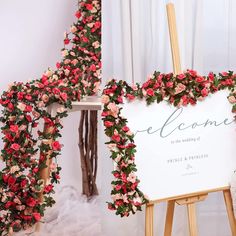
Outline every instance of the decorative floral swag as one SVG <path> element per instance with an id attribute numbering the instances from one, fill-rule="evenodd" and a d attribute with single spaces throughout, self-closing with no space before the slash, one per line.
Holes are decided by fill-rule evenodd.
<path id="1" fill-rule="evenodd" d="M 195 70 L 189 70 L 176 76 L 172 73 L 166 74 L 156 72 L 142 85 L 137 83 L 131 86 L 127 82 L 112 80 L 108 83 L 103 91 L 102 100 L 104 107 L 102 114 L 106 134 L 111 140 L 106 143 L 110 150 L 112 159 L 116 164 L 116 168 L 112 173 L 115 179 L 112 183 L 112 189 L 111 193 L 113 201 L 107 204 L 110 210 L 115 210 L 117 215 L 123 216 L 127 216 L 131 213 L 135 213 L 137 210 L 141 210 L 141 206 L 149 201 L 139 189 L 138 184 L 140 182 L 136 175 L 135 155 L 136 151 L 136 147 L 133 134 L 129 128 L 127 119 L 123 117 L 121 111 L 124 98 L 131 102 L 136 99 L 145 99 L 147 105 L 164 101 L 177 107 L 181 106 L 194 105 L 199 101 L 204 100 L 207 96 L 220 90 L 227 89 L 231 92 L 228 97 L 229 102 L 233 105 L 232 112 L 236 113 L 236 75 L 232 71 L 220 73 L 219 76 L 209 72 L 208 76 L 200 76 Z"/>
<path id="2" fill-rule="evenodd" d="M 101 7 L 100 0 L 82 0 L 79 4 L 79 10 L 76 12 L 77 22 L 72 25 L 70 29 L 70 33 L 65 33 L 64 43 L 65 47 L 62 50 L 63 60 L 56 64 L 57 70 L 48 69 L 40 78 L 27 83 L 17 82 L 10 85 L 8 89 L 1 95 L 0 104 L 4 107 L 1 118 L 4 147 L 1 152 L 1 158 L 4 163 L 4 167 L 0 172 L 0 235 L 7 235 L 25 229 L 29 228 L 39 221 L 44 214 L 46 208 L 52 206 L 55 202 L 52 196 L 54 189 L 54 184 L 59 182 L 60 177 L 59 175 L 61 168 L 57 163 L 57 158 L 60 154 L 62 145 L 58 141 L 62 127 L 61 118 L 68 116 L 66 108 L 71 108 L 72 101 L 79 101 L 83 96 L 96 94 L 100 86 L 101 64 Z M 50 168 L 51 172 L 49 182 L 44 183 L 40 175 L 40 171 L 46 167 L 46 157 L 50 155 L 51 163 Z M 46 109 L 51 103 L 57 103 L 62 104 L 55 116 L 51 116 Z M 44 198 L 42 202 L 39 199 L 39 193 L 44 192 Z M 45 124 L 43 131 L 39 124 L 43 120 Z"/>

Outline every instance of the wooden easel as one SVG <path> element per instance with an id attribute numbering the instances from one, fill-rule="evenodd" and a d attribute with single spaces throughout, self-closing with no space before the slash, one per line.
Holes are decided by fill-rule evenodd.
<path id="1" fill-rule="evenodd" d="M 208 193 L 221 191 L 223 192 L 226 208 L 230 225 L 232 234 L 232 236 L 236 236 L 236 222 L 234 214 L 231 196 L 229 187 L 222 187 L 224 188 L 214 189 L 210 190 L 176 197 L 167 199 L 163 199 L 149 202 L 146 206 L 145 225 L 145 236 L 153 236 L 153 224 L 154 204 L 163 201 L 167 201 L 167 208 L 166 219 L 165 223 L 164 236 L 171 236 L 172 232 L 172 229 L 174 213 L 175 203 L 179 205 L 186 205 L 187 207 L 188 214 L 189 232 L 190 236 L 197 236 L 197 232 L 196 211 L 195 203 L 202 201 L 207 197 Z M 171 2 L 166 7 L 167 9 L 167 13 L 169 30 L 171 47 L 172 55 L 172 59 L 174 71 L 175 75 L 181 73 L 181 68 L 179 48 L 177 32 L 176 24 L 176 20 L 174 6 Z"/>

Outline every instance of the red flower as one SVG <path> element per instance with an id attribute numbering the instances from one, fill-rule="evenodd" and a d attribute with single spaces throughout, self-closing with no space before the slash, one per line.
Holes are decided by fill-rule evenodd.
<path id="1" fill-rule="evenodd" d="M 93 5 L 91 4 L 86 4 L 86 9 L 90 11 L 93 9 Z"/>
<path id="2" fill-rule="evenodd" d="M 14 185 L 16 182 L 16 178 L 15 178 L 12 176 L 11 175 L 8 179 L 8 185 Z"/>
<path id="3" fill-rule="evenodd" d="M 20 149 L 20 145 L 16 143 L 14 143 L 11 145 L 11 149 L 14 149 L 12 150 L 18 151 Z"/>
<path id="4" fill-rule="evenodd" d="M 9 110 L 13 110 L 14 106 L 11 102 L 10 103 L 9 102 L 7 106 Z"/>
<path id="5" fill-rule="evenodd" d="M 33 212 L 35 213 L 32 214 L 33 216 L 36 221 L 40 221 L 41 217 L 40 213 Z"/>
<path id="6" fill-rule="evenodd" d="M 52 141 L 52 149 L 55 151 L 61 150 L 61 145 L 58 141 L 54 141 L 53 143 Z"/>
<path id="7" fill-rule="evenodd" d="M 18 92 L 17 94 L 17 98 L 20 100 L 22 100 L 24 97 L 24 93 L 22 92 Z"/>
<path id="8" fill-rule="evenodd" d="M 9 201 L 5 204 L 5 208 L 7 209 L 10 208 L 13 204 L 14 206 L 14 203 L 10 201 Z"/>
<path id="9" fill-rule="evenodd" d="M 37 200 L 31 197 L 30 197 L 26 200 L 26 204 L 31 207 L 33 207 L 37 204 Z"/>
<path id="10" fill-rule="evenodd" d="M 117 100 L 119 103 L 123 103 L 123 101 L 122 97 L 119 96 L 117 99 Z"/>
<path id="11" fill-rule="evenodd" d="M 65 101 L 68 99 L 68 95 L 67 94 L 63 92 L 63 93 L 60 94 L 61 98 Z"/>
<path id="12" fill-rule="evenodd" d="M 120 206 L 124 205 L 124 204 L 122 200 L 119 200 L 115 201 L 115 203 L 116 206 Z"/>
<path id="13" fill-rule="evenodd" d="M 113 174 L 115 178 L 119 178 L 120 176 L 121 175 L 117 172 L 113 172 L 115 173 Z"/>
<path id="14" fill-rule="evenodd" d="M 28 105 L 27 105 L 25 109 L 26 112 L 31 112 L 32 110 L 32 106 Z"/>
<path id="15" fill-rule="evenodd" d="M 64 38 L 64 44 L 67 45 L 70 43 L 70 39 L 66 38 L 65 40 Z"/>
<path id="16" fill-rule="evenodd" d="M 196 82 L 200 83 L 204 81 L 204 78 L 202 77 L 197 77 L 196 80 Z"/>
<path id="17" fill-rule="evenodd" d="M 75 16 L 79 19 L 81 16 L 82 15 L 80 11 L 77 11 L 75 14 Z"/>
<path id="18" fill-rule="evenodd" d="M 14 133 L 17 133 L 19 129 L 18 130 L 18 125 L 10 125 L 10 131 Z"/>
<path id="19" fill-rule="evenodd" d="M 129 127 L 125 126 L 121 129 L 125 132 L 128 132 L 130 130 Z"/>
<path id="20" fill-rule="evenodd" d="M 44 187 L 44 192 L 47 193 L 51 192 L 53 189 L 53 185 L 51 184 L 48 185 Z"/>
<path id="21" fill-rule="evenodd" d="M 208 90 L 205 88 L 201 90 L 201 95 L 204 97 L 208 95 Z"/>
<path id="22" fill-rule="evenodd" d="M 29 102 L 30 101 L 32 100 L 32 96 L 30 94 L 26 94 L 28 95 L 25 95 L 25 100 L 26 98 Z"/>
<path id="23" fill-rule="evenodd" d="M 112 141 L 113 140 L 117 142 L 120 142 L 121 139 L 119 135 L 113 135 L 112 137 Z"/>
<path id="24" fill-rule="evenodd" d="M 116 192 L 117 191 L 121 190 L 122 186 L 120 185 L 116 185 L 115 188 Z"/>
<path id="25" fill-rule="evenodd" d="M 105 117 L 109 115 L 110 114 L 106 111 L 103 111 L 101 114 L 101 116 Z"/>
<path id="26" fill-rule="evenodd" d="M 100 28 L 101 27 L 101 23 L 102 22 L 99 21 L 95 22 L 94 27 L 96 28 Z"/>
<path id="27" fill-rule="evenodd" d="M 166 83 L 166 85 L 168 88 L 172 88 L 173 86 L 173 82 L 170 81 Z"/>
<path id="28" fill-rule="evenodd" d="M 27 184 L 28 181 L 25 179 L 23 179 L 20 184 L 21 188 L 24 188 Z"/>
<path id="29" fill-rule="evenodd" d="M 154 90 L 150 88 L 149 88 L 146 90 L 147 94 L 147 95 L 152 96 L 154 96 Z"/>
<path id="30" fill-rule="evenodd" d="M 186 76 L 185 74 L 180 74 L 176 77 L 180 80 L 182 80 L 187 77 Z"/>
<path id="31" fill-rule="evenodd" d="M 131 101 L 135 99 L 135 96 L 131 94 L 127 94 L 126 97 Z"/>
<path id="32" fill-rule="evenodd" d="M 111 127 L 115 124 L 114 123 L 109 121 L 105 121 L 104 123 L 105 127 Z"/>
<path id="33" fill-rule="evenodd" d="M 90 67 L 90 71 L 96 71 L 96 65 L 94 64 L 93 63 Z"/>

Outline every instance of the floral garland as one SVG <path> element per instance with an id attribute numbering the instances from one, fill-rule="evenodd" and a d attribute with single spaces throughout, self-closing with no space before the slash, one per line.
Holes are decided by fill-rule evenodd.
<path id="1" fill-rule="evenodd" d="M 232 112 L 236 113 L 236 75 L 232 71 L 220 73 L 218 76 L 210 72 L 208 76 L 199 76 L 195 70 L 189 70 L 176 76 L 172 73 L 166 74 L 162 74 L 156 71 L 143 85 L 137 84 L 130 86 L 127 82 L 112 80 L 108 83 L 103 91 L 102 100 L 104 107 L 102 114 L 105 128 L 105 133 L 111 140 L 106 143 L 110 150 L 112 159 L 116 164 L 116 168 L 112 173 L 116 179 L 112 181 L 112 189 L 111 193 L 113 202 L 108 203 L 108 208 L 116 211 L 116 214 L 123 217 L 140 210 L 142 205 L 149 201 L 139 189 L 138 184 L 140 182 L 136 175 L 135 155 L 136 147 L 134 140 L 134 136 L 128 126 L 128 122 L 126 118 L 122 117 L 121 111 L 122 109 L 119 105 L 123 103 L 124 98 L 131 102 L 136 99 L 145 99 L 147 105 L 164 101 L 175 106 L 181 106 L 194 105 L 199 101 L 201 101 L 210 94 L 212 94 L 219 90 L 228 89 L 231 91 L 228 97 L 229 102 L 233 105 Z"/>
<path id="2" fill-rule="evenodd" d="M 60 177 L 59 173 L 61 169 L 57 163 L 57 158 L 60 153 L 62 146 L 57 139 L 61 136 L 59 131 L 62 129 L 61 118 L 66 117 L 67 113 L 66 108 L 71 108 L 72 101 L 78 101 L 83 97 L 89 95 L 95 95 L 98 91 L 100 85 L 101 75 L 101 0 L 81 0 L 79 4 L 79 10 L 76 12 L 77 22 L 72 25 L 70 29 L 70 33 L 65 33 L 64 42 L 65 46 L 62 50 L 63 60 L 57 63 L 57 70 L 48 69 L 40 78 L 27 83 L 17 82 L 10 85 L 7 91 L 3 92 L 1 96 L 0 103 L 4 108 L 0 119 L 3 124 L 2 130 L 4 146 L 0 157 L 5 164 L 4 168 L 0 171 L 0 235 L 6 235 L 30 228 L 41 219 L 47 207 L 51 207 L 55 202 L 52 196 L 54 184 L 59 182 Z M 49 182 L 45 184 L 40 175 L 40 171 L 47 167 L 46 161 L 48 155 L 52 162 L 50 166 L 51 173 Z M 46 107 L 53 103 L 57 103 L 61 104 L 55 116 L 51 116 L 47 111 Z M 45 125 L 45 130 L 40 130 L 39 121 L 44 121 Z M 39 195 L 43 191 L 44 197 L 42 203 L 39 199 Z"/>

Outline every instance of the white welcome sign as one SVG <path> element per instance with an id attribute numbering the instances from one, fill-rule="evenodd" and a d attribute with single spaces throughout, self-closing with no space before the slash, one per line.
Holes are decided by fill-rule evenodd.
<path id="1" fill-rule="evenodd" d="M 182 108 L 176 108 L 164 102 L 147 106 L 145 101 L 126 102 L 122 111 L 122 115 L 128 119 L 128 125 L 135 134 L 134 142 L 137 146 L 136 161 L 138 171 L 137 174 L 140 180 L 140 190 L 149 197 L 150 200 L 158 200 L 176 196 L 210 190 L 228 186 L 233 172 L 236 168 L 236 124 L 234 121 L 234 116 L 231 111 L 232 106 L 227 99 L 228 91 L 221 91 L 208 97 L 203 101 L 194 106 L 189 106 Z"/>

